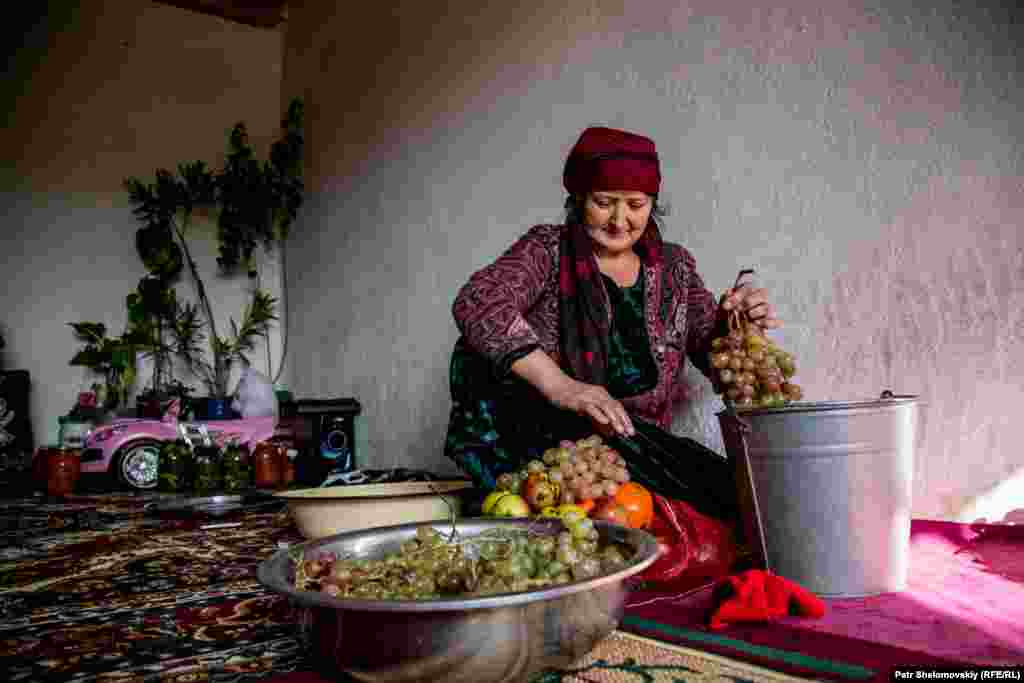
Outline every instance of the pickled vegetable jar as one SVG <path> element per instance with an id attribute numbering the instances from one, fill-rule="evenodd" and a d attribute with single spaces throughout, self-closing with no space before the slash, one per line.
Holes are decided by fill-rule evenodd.
<path id="1" fill-rule="evenodd" d="M 249 487 L 251 479 L 251 469 L 249 459 L 245 447 L 237 443 L 231 443 L 225 447 L 221 460 L 221 468 L 224 489 L 229 492 L 236 492 Z"/>
<path id="2" fill-rule="evenodd" d="M 196 446 L 194 451 L 193 482 L 193 489 L 196 494 L 209 494 L 219 489 L 222 485 L 220 457 L 220 449 L 215 446 L 204 446 Z"/>
<path id="3" fill-rule="evenodd" d="M 159 451 L 158 478 L 158 490 L 165 492 L 183 492 L 188 490 L 190 483 L 189 479 L 193 466 L 193 457 L 191 447 L 182 439 L 163 443 Z"/>

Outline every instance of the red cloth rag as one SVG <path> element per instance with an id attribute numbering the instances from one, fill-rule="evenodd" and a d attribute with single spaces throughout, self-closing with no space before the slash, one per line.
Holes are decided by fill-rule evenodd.
<path id="1" fill-rule="evenodd" d="M 737 575 L 729 576 L 715 588 L 716 606 L 708 624 L 712 630 L 722 630 L 732 623 L 743 622 L 762 622 L 789 615 L 819 618 L 825 614 L 825 604 L 819 597 L 793 582 L 766 570 L 748 570 Z"/>

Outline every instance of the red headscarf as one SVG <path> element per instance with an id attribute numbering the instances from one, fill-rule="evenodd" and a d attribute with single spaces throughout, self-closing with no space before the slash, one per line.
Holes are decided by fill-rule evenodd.
<path id="1" fill-rule="evenodd" d="M 590 127 L 583 132 L 571 151 L 566 163 L 563 175 L 564 186 L 570 194 L 584 193 L 597 190 L 626 191 L 641 191 L 651 195 L 658 195 L 661 178 L 659 162 L 654 142 L 649 138 L 629 132 L 603 127 Z"/>

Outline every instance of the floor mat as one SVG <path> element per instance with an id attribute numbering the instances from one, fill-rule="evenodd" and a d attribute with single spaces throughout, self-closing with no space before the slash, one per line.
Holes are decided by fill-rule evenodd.
<path id="1" fill-rule="evenodd" d="M 714 651 L 784 671 L 836 680 L 858 680 L 887 675 L 891 668 L 904 665 L 959 666 L 1019 666 L 1024 660 L 1024 527 L 1000 525 L 968 525 L 915 519 L 911 531 L 911 570 L 906 591 L 862 598 L 828 599 L 826 616 L 818 620 L 787 618 L 770 625 L 738 625 L 718 634 L 704 627 L 712 604 L 710 587 L 678 598 L 654 592 L 638 592 L 631 596 L 622 630 Z"/>

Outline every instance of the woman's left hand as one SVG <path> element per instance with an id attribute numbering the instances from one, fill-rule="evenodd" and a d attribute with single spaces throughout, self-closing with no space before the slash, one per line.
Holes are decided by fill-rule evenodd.
<path id="1" fill-rule="evenodd" d="M 746 313 L 751 321 L 763 329 L 774 329 L 782 326 L 782 322 L 775 318 L 775 310 L 768 301 L 766 289 L 754 288 L 747 284 L 742 284 L 738 287 L 727 291 L 721 298 L 720 305 L 726 311 L 738 310 Z"/>

